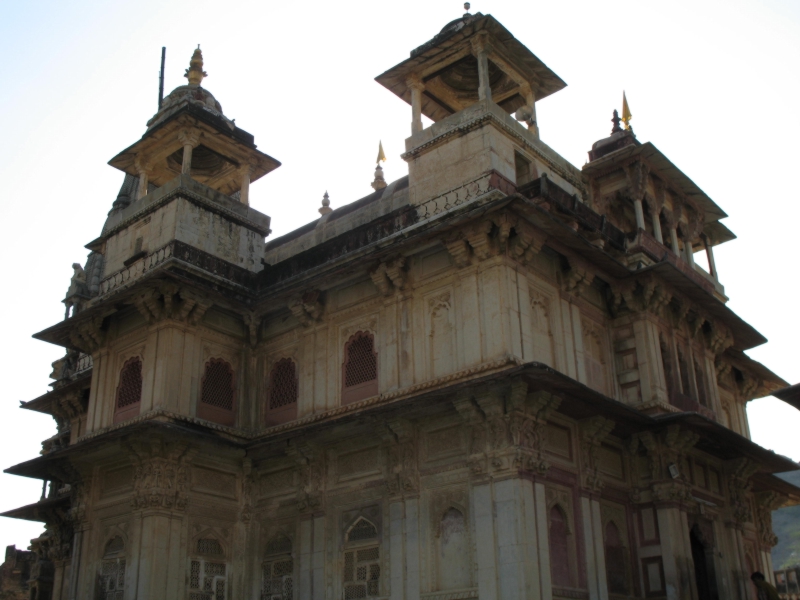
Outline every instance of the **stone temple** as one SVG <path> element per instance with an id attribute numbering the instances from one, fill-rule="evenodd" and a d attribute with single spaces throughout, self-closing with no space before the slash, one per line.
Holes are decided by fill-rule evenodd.
<path id="1" fill-rule="evenodd" d="M 748 576 L 757 569 L 771 578 L 772 509 L 800 502 L 800 490 L 773 475 L 799 466 L 750 442 L 745 403 L 789 385 L 743 352 L 767 341 L 727 307 L 712 248 L 733 238 L 722 209 L 651 143 L 637 141 L 625 110 L 608 137 L 593 144 L 584 168 L 574 167 L 540 140 L 535 103 L 565 87 L 564 82 L 491 15 L 465 14 L 375 79 L 411 107 L 411 134 L 404 144 L 409 176 L 387 183 L 378 169 L 371 194 L 334 210 L 324 205 L 317 220 L 269 242 L 270 218 L 248 206 L 249 186 L 278 167 L 203 86 L 203 56 L 196 50 L 183 85 L 168 95 L 141 138 L 109 161 L 125 179 L 85 265 L 75 264 L 63 321 L 35 335 L 67 351 L 54 365 L 52 390 L 21 407 L 53 415 L 58 433 L 43 442 L 41 455 L 6 471 L 45 482 L 41 499 L 4 515 L 41 522 L 45 532 L 32 542 L 25 592 L 30 600 L 133 599 L 240 600 L 351 600 L 752 599 L 756 592 Z M 706 253 L 708 271 L 694 261 L 694 253 Z"/>

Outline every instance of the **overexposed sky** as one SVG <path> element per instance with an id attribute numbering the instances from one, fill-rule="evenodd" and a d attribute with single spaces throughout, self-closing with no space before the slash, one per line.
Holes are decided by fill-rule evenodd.
<path id="1" fill-rule="evenodd" d="M 106 162 L 139 138 L 156 108 L 161 45 L 167 46 L 166 93 L 186 80 L 182 77 L 194 47 L 200 42 L 209 76 L 204 82 L 236 124 L 254 134 L 259 148 L 284 164 L 251 188 L 251 205 L 272 217 L 274 237 L 314 219 L 326 189 L 335 208 L 369 194 L 379 138 L 389 158 L 383 169 L 389 182 L 408 173 L 400 156 L 410 129 L 410 107 L 372 80 L 464 12 L 459 1 L 406 0 L 402 2 L 322 1 L 94 0 L 0 1 L 0 113 L 3 119 L 0 149 L 0 220 L 6 257 L 0 307 L 3 338 L 1 363 L 7 375 L 0 400 L 0 468 L 36 457 L 42 440 L 56 433 L 52 418 L 16 408 L 48 390 L 50 366 L 64 351 L 29 336 L 62 319 L 72 263 L 86 261 L 84 244 L 97 237 L 123 177 Z M 716 262 L 732 308 L 771 341 L 748 353 L 791 383 L 800 381 L 798 295 L 800 196 L 795 176 L 800 150 L 800 2 L 789 0 L 558 1 L 476 0 L 471 10 L 493 15 L 564 80 L 569 87 L 537 104 L 542 140 L 580 168 L 593 141 L 609 135 L 611 114 L 626 89 L 638 140 L 651 141 L 731 216 L 724 222 L 740 238 L 715 249 Z M 800 414 L 780 401 L 765 398 L 749 405 L 753 440 L 800 461 Z M 37 501 L 42 482 L 1 474 L 0 511 Z M 23 547 L 42 530 L 39 524 L 0 518 L 0 543 Z"/>

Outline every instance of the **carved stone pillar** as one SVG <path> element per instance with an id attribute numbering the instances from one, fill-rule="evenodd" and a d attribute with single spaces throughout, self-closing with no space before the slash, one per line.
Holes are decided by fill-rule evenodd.
<path id="1" fill-rule="evenodd" d="M 182 169 L 182 174 L 191 176 L 191 169 L 193 148 L 197 146 L 199 141 L 199 132 L 192 130 L 186 130 L 180 132 L 178 136 L 179 141 L 183 144 Z"/>
<path id="2" fill-rule="evenodd" d="M 240 196 L 240 200 L 244 205 L 249 205 L 249 197 L 250 181 L 252 170 L 251 165 L 243 165 L 240 170 L 241 179 Z"/>
<path id="3" fill-rule="evenodd" d="M 489 77 L 488 54 L 484 38 L 475 38 L 472 43 L 473 53 L 477 59 L 478 65 L 478 79 L 479 77 L 478 94 L 479 100 L 492 99 Z"/>
<path id="4" fill-rule="evenodd" d="M 412 119 L 412 124 L 411 128 L 412 134 L 422 131 L 422 117 L 421 107 L 422 99 L 422 93 L 424 90 L 424 85 L 419 78 L 411 78 L 406 82 L 411 91 Z"/>
<path id="5" fill-rule="evenodd" d="M 139 180 L 137 194 L 137 199 L 141 199 L 148 193 L 149 177 L 151 169 L 150 165 L 141 161 L 137 158 L 135 161 L 135 167 L 139 174 Z"/>

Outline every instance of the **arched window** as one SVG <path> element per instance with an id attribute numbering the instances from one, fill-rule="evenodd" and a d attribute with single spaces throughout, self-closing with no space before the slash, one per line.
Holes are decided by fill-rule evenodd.
<path id="1" fill-rule="evenodd" d="M 344 360 L 342 368 L 342 404 L 349 404 L 378 394 L 378 380 L 377 353 L 374 348 L 374 338 L 371 333 L 360 331 L 352 336 L 345 345 Z"/>
<path id="2" fill-rule="evenodd" d="M 592 388 L 602 393 L 607 393 L 606 384 L 606 364 L 605 353 L 602 340 L 598 331 L 593 328 L 587 328 L 584 332 L 584 353 L 587 384 Z"/>
<path id="3" fill-rule="evenodd" d="M 378 534 L 376 526 L 365 518 L 359 518 L 346 534 L 346 550 L 344 554 L 344 569 L 343 576 L 344 592 L 343 596 L 345 600 L 376 597 L 380 595 L 380 550 L 378 544 Z"/>
<path id="4" fill-rule="evenodd" d="M 467 588 L 471 586 L 471 562 L 466 521 L 462 512 L 451 506 L 444 514 L 440 523 L 438 535 L 439 554 L 437 567 L 438 575 L 438 589 L 442 590 Z"/>
<path id="5" fill-rule="evenodd" d="M 138 415 L 140 410 L 141 403 L 142 383 L 142 362 L 140 357 L 136 356 L 127 360 L 124 364 L 120 372 L 119 381 L 115 401 L 115 408 L 113 422 L 118 423 L 129 419 Z"/>
<path id="6" fill-rule="evenodd" d="M 198 417 L 224 425 L 231 426 L 235 424 L 235 377 L 231 365 L 223 359 L 213 358 L 206 363 L 201 383 L 201 394 L 197 412 Z"/>
<path id="7" fill-rule="evenodd" d="M 689 366 L 687 361 L 685 358 L 685 353 L 680 349 L 678 349 L 678 360 L 680 372 L 681 388 L 682 393 L 687 396 L 691 396 L 692 394 L 690 384 L 690 379 Z"/>
<path id="8" fill-rule="evenodd" d="M 607 582 L 608 592 L 611 594 L 628 594 L 627 556 L 627 552 L 625 547 L 619 530 L 613 521 L 609 521 L 605 527 L 604 538 L 604 544 Z"/>
<path id="9" fill-rule="evenodd" d="M 278 534 L 267 543 L 265 560 L 262 566 L 262 600 L 293 600 L 293 571 L 292 544 L 290 539 L 282 534 Z"/>
<path id="10" fill-rule="evenodd" d="M 570 535 L 567 517 L 565 513 L 559 505 L 555 505 L 550 509 L 549 540 L 550 559 L 552 582 L 554 586 L 563 587 L 572 587 L 572 582 L 569 539 Z"/>
<path id="11" fill-rule="evenodd" d="M 708 400 L 706 390 L 704 374 L 700 364 L 695 359 L 694 363 L 697 392 L 698 397 L 697 399 L 700 404 L 707 407 L 708 405 Z"/>
<path id="12" fill-rule="evenodd" d="M 672 358 L 669 347 L 664 338 L 663 335 L 659 335 L 661 357 L 668 398 L 671 400 L 673 396 L 674 388 L 674 371 L 672 362 Z"/>
<path id="13" fill-rule="evenodd" d="M 268 395 L 266 413 L 266 426 L 277 425 L 291 421 L 297 418 L 298 385 L 298 380 L 295 363 L 291 358 L 284 358 L 275 363 L 270 372 L 268 387 Z"/>
<path id="14" fill-rule="evenodd" d="M 228 575 L 224 549 L 217 539 L 208 537 L 198 539 L 194 549 L 197 556 L 191 560 L 189 584 L 191 598 L 201 600 L 225 600 L 227 579 Z"/>
<path id="15" fill-rule="evenodd" d="M 123 539 L 117 536 L 107 542 L 101 562 L 97 588 L 99 591 L 98 597 L 102 600 L 122 600 L 124 595 L 125 579 L 125 569 L 126 565 L 124 552 L 125 546 Z"/>

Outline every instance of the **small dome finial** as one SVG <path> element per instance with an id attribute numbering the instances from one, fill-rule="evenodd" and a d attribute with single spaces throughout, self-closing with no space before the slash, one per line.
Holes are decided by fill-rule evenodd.
<path id="1" fill-rule="evenodd" d="M 190 61 L 190 67 L 185 72 L 185 76 L 189 81 L 189 85 L 200 85 L 204 77 L 207 77 L 207 73 L 203 69 L 203 57 L 200 48 L 200 44 L 194 51 Z"/>
<path id="2" fill-rule="evenodd" d="M 611 133 L 612 134 L 617 133 L 622 131 L 622 128 L 620 126 L 620 120 L 617 109 L 614 109 L 613 114 L 611 121 L 613 123 L 613 127 Z"/>
<path id="3" fill-rule="evenodd" d="M 471 2 L 465 2 L 464 5 L 464 9 L 466 14 L 469 15 L 469 11 L 471 6 L 470 3 Z"/>
<path id="4" fill-rule="evenodd" d="M 320 214 L 324 216 L 332 212 L 333 209 L 330 208 L 330 201 L 329 196 L 327 190 L 324 194 L 322 201 L 322 206 L 318 210 Z"/>

